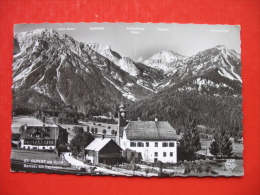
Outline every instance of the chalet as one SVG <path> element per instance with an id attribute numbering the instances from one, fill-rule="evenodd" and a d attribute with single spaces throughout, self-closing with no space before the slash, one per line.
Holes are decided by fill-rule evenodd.
<path id="1" fill-rule="evenodd" d="M 67 130 L 63 128 L 60 126 L 54 125 L 49 127 L 41 126 L 31 126 L 23 125 L 20 129 L 21 134 L 20 136 L 20 140 L 18 146 L 23 149 L 44 150 L 51 150 L 56 148 L 57 139 L 60 142 L 67 143 L 68 141 L 68 135 Z"/>
<path id="2" fill-rule="evenodd" d="M 129 121 L 127 124 L 121 121 L 125 121 L 126 112 L 123 106 L 120 106 L 119 117 L 119 124 L 117 138 L 117 142 L 124 151 L 124 156 L 129 160 L 138 158 L 146 162 L 155 162 L 160 161 L 166 163 L 177 163 L 177 142 L 180 138 L 180 136 L 176 134 L 176 130 L 166 121 L 158 121 L 156 118 L 155 121 Z"/>
<path id="3" fill-rule="evenodd" d="M 105 138 L 101 137 L 103 138 L 97 138 L 93 141 L 85 148 L 86 156 L 86 160 L 90 162 L 95 165 L 99 163 L 110 164 L 116 164 L 122 160 L 122 149 L 121 147 L 117 145 L 117 143 L 110 138 Z"/>

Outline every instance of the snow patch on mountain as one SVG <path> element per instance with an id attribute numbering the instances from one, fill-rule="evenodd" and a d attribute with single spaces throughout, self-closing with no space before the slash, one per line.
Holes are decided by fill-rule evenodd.
<path id="1" fill-rule="evenodd" d="M 237 79 L 232 76 L 234 75 L 232 75 L 225 70 L 224 68 L 220 68 L 220 70 L 218 70 L 218 72 L 220 75 L 230 79 L 231 80 L 235 80 Z"/>
<path id="2" fill-rule="evenodd" d="M 164 88 L 168 86 L 170 86 L 172 79 L 169 80 L 169 81 L 163 84 L 159 85 L 158 89 L 159 88 L 160 89 Z"/>
<path id="3" fill-rule="evenodd" d="M 134 86 L 134 83 L 127 83 L 126 85 L 127 87 L 131 87 Z"/>
<path id="4" fill-rule="evenodd" d="M 112 84 L 116 89 L 122 93 L 122 97 L 123 96 L 127 98 L 132 101 L 134 101 L 139 100 L 134 96 L 135 95 L 130 92 L 129 91 L 128 87 L 127 90 L 123 89 L 115 84 L 115 83 L 108 79 L 109 78 L 103 77 Z M 126 88 L 125 86 L 124 88 Z"/>
<path id="5" fill-rule="evenodd" d="M 64 97 L 58 88 L 57 84 L 56 86 L 56 89 L 59 94 L 60 97 L 65 104 L 66 102 L 66 100 L 65 95 Z"/>
<path id="6" fill-rule="evenodd" d="M 154 90 L 146 86 L 145 85 L 144 80 L 142 79 L 138 79 L 136 83 L 140 86 L 151 91 L 155 93 L 157 93 L 157 90 Z"/>

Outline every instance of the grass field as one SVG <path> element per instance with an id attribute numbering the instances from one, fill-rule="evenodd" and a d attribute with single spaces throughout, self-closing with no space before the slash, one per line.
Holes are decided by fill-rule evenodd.
<path id="1" fill-rule="evenodd" d="M 75 135 L 75 133 L 71 130 L 76 126 L 83 127 L 84 131 L 87 131 L 87 127 L 88 125 L 91 131 L 91 127 L 99 129 L 97 134 L 102 134 L 103 129 L 105 129 L 107 135 L 111 135 L 111 131 L 112 129 L 117 130 L 117 124 L 111 124 L 98 122 L 87 122 L 79 121 L 79 123 L 78 125 L 64 124 L 60 124 L 60 126 L 67 129 L 69 134 L 68 140 L 71 141 L 71 140 Z M 110 125 L 110 129 L 108 128 Z M 95 123 L 95 125 L 93 124 Z"/>
<path id="2" fill-rule="evenodd" d="M 44 160 L 49 161 L 55 161 L 59 160 L 59 157 L 56 156 L 54 152 L 48 152 L 29 150 L 24 150 L 16 149 L 12 148 L 11 155 L 11 159 L 14 160 L 19 160 L 24 161 L 24 159 Z"/>

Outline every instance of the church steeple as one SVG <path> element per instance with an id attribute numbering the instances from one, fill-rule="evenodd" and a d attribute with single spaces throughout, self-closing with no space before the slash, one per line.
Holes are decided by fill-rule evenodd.
<path id="1" fill-rule="evenodd" d="M 118 129 L 116 139 L 117 144 L 120 145 L 120 140 L 122 137 L 124 127 L 127 125 L 126 118 L 126 111 L 125 107 L 123 103 L 121 103 L 119 107 L 118 116 Z"/>
<path id="2" fill-rule="evenodd" d="M 119 107 L 119 111 L 118 115 L 119 121 L 119 127 L 125 127 L 126 125 L 126 113 L 125 106 L 121 103 Z"/>

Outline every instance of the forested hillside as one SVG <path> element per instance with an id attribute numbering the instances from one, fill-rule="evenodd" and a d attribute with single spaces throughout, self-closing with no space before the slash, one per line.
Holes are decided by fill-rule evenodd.
<path id="1" fill-rule="evenodd" d="M 242 110 L 241 106 L 242 98 L 241 96 L 216 96 L 208 94 L 202 94 L 195 91 L 187 91 L 177 92 L 174 90 L 169 89 L 169 90 L 161 92 L 153 96 L 132 104 L 128 105 L 128 115 L 130 120 L 137 120 L 139 116 L 141 120 L 154 120 L 156 116 L 160 120 L 164 120 L 169 121 L 172 126 L 178 130 L 182 130 L 189 119 L 195 119 L 198 125 L 202 125 L 208 128 L 219 129 L 224 129 L 231 133 L 236 134 L 242 130 Z"/>

